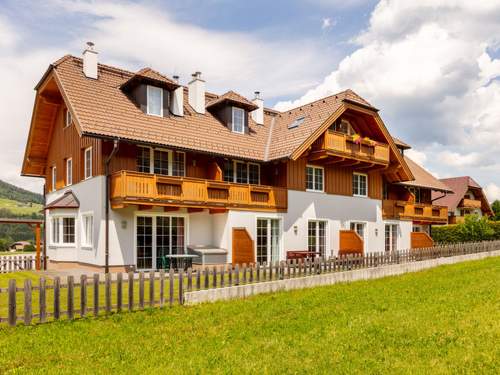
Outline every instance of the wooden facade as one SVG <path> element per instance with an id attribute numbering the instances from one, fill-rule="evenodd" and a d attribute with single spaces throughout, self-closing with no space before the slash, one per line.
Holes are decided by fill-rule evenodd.
<path id="1" fill-rule="evenodd" d="M 411 220 L 416 223 L 429 224 L 446 224 L 448 220 L 448 209 L 444 206 L 437 206 L 429 204 L 417 203 L 407 201 L 387 200 L 383 200 L 382 210 L 383 208 L 383 217 L 386 219 Z"/>

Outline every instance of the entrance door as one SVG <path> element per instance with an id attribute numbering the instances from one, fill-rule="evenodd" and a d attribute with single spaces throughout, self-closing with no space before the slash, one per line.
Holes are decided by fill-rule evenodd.
<path id="1" fill-rule="evenodd" d="M 280 246 L 280 240 L 279 219 L 258 218 L 257 221 L 257 262 L 262 264 L 263 263 L 269 264 L 279 260 Z"/>
<path id="2" fill-rule="evenodd" d="M 397 249 L 397 245 L 398 225 L 396 224 L 386 224 L 385 227 L 385 251 L 387 252 L 396 251 Z"/>
<path id="3" fill-rule="evenodd" d="M 310 220 L 308 223 L 308 251 L 316 253 L 320 257 L 326 256 L 326 221 Z"/>
<path id="4" fill-rule="evenodd" d="M 170 260 L 163 256 L 185 253 L 185 221 L 183 217 L 151 216 L 137 216 L 136 241 L 136 261 L 137 269 L 160 269 L 167 265 Z M 171 264 L 175 267 L 177 264 Z"/>

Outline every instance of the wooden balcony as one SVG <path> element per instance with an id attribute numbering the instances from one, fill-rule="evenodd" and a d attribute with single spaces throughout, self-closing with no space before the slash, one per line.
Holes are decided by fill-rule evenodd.
<path id="1" fill-rule="evenodd" d="M 120 208 L 130 205 L 153 206 L 169 206 L 195 208 L 226 209 L 230 208 L 263 211 L 285 211 L 287 207 L 287 190 L 283 188 L 258 185 L 240 184 L 194 178 L 166 176 L 128 171 L 121 171 L 111 175 L 111 189 L 110 198 L 113 209 Z"/>
<path id="2" fill-rule="evenodd" d="M 468 199 L 464 198 L 459 206 L 459 207 L 464 208 L 470 208 L 472 209 L 481 208 L 481 201 L 479 200 Z"/>
<path id="3" fill-rule="evenodd" d="M 380 143 L 370 140 L 363 139 L 356 143 L 351 135 L 329 130 L 315 142 L 313 147 L 316 152 L 321 152 L 329 156 L 336 157 L 340 162 L 346 159 L 350 159 L 362 162 L 380 165 L 388 165 L 390 161 L 390 152 L 389 145 Z"/>
<path id="4" fill-rule="evenodd" d="M 384 219 L 390 219 L 411 220 L 415 222 L 434 224 L 446 224 L 448 220 L 448 209 L 444 206 L 440 206 L 395 200 L 383 200 L 383 215 Z"/>

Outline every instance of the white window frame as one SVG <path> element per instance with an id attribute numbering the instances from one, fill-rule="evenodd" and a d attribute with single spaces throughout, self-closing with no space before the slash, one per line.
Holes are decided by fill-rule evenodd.
<path id="1" fill-rule="evenodd" d="M 364 173 L 354 172 L 353 175 L 353 196 L 358 197 L 368 197 L 368 175 Z M 355 193 L 354 186 L 354 182 L 355 176 L 357 176 L 364 177 L 366 182 L 366 193 L 364 194 L 359 194 Z M 361 186 L 359 182 L 360 181 L 358 178 L 358 182 L 357 187 L 359 192 L 360 190 L 360 186 Z"/>
<path id="2" fill-rule="evenodd" d="M 184 170 L 182 175 L 178 176 L 173 176 L 173 160 L 174 150 L 162 148 L 156 148 L 145 146 L 138 146 L 138 148 L 147 149 L 149 150 L 149 169 L 149 174 L 155 174 L 154 161 L 154 152 L 159 151 L 168 153 L 168 168 L 167 175 L 163 176 L 186 177 L 186 152 L 182 151 L 174 151 L 183 154 L 184 163 Z M 148 172 L 139 172 L 142 173 L 148 173 Z"/>
<path id="3" fill-rule="evenodd" d="M 314 222 L 316 226 L 316 241 L 315 248 L 316 246 L 315 252 L 318 253 L 319 251 L 319 223 L 324 221 L 325 225 L 324 231 L 325 237 L 325 243 L 324 241 L 325 247 L 323 257 L 327 257 L 329 252 L 330 254 L 332 250 L 329 250 L 329 221 L 326 219 L 319 218 L 316 218 L 312 219 L 308 219 L 307 222 L 306 232 L 307 246 L 307 251 L 309 251 L 309 223 Z"/>
<path id="4" fill-rule="evenodd" d="M 85 180 L 90 178 L 93 176 L 92 165 L 92 146 L 88 147 L 84 150 L 84 178 Z M 87 154 L 90 155 L 88 161 L 87 160 Z M 87 169 L 89 172 L 89 174 L 87 174 Z"/>
<path id="5" fill-rule="evenodd" d="M 260 164 L 251 162 L 248 162 L 247 165 L 247 177 L 249 185 L 250 183 L 250 165 L 252 165 L 257 166 L 258 172 L 258 180 L 257 185 L 260 185 L 261 183 L 261 171 Z"/>
<path id="6" fill-rule="evenodd" d="M 232 107 L 232 123 L 231 121 L 232 132 L 240 134 L 244 134 L 245 132 L 245 110 L 241 108 L 232 106 L 231 109 Z M 235 112 L 241 112 L 242 114 L 242 124 L 241 131 L 236 130 L 235 127 Z"/>
<path id="7" fill-rule="evenodd" d="M 60 214 L 50 216 L 50 238 L 52 247 L 75 247 L 77 242 L 77 237 L 78 233 L 77 226 L 77 216 L 74 214 L 66 214 L 62 215 Z M 64 220 L 62 220 L 66 218 L 72 218 L 74 221 L 74 242 L 68 243 L 70 242 L 63 242 L 64 238 Z M 58 238 L 54 239 L 53 233 L 54 222 L 57 222 L 58 230 Z"/>
<path id="8" fill-rule="evenodd" d="M 73 162 L 72 158 L 67 158 L 66 161 L 66 186 L 69 186 L 73 184 Z"/>
<path id="9" fill-rule="evenodd" d="M 56 191 L 57 175 L 57 168 L 54 164 L 51 169 L 51 181 L 52 185 L 51 189 L 52 191 Z"/>
<path id="10" fill-rule="evenodd" d="M 147 106 L 146 114 L 159 117 L 163 117 L 164 113 L 163 112 L 163 99 L 164 101 L 163 94 L 163 89 L 156 86 L 148 85 L 147 84 L 146 103 L 146 108 Z M 150 94 L 150 90 L 160 90 L 160 114 L 152 113 L 150 110 L 150 100 L 149 102 Z"/>
<path id="11" fill-rule="evenodd" d="M 72 123 L 73 122 L 72 115 L 69 109 L 70 108 L 66 108 L 65 113 L 65 127 L 69 127 Z"/>
<path id="12" fill-rule="evenodd" d="M 365 251 L 367 247 L 367 238 L 368 222 L 364 221 L 349 221 L 349 225 L 348 228 L 349 230 L 353 230 L 359 235 L 358 230 L 357 232 L 356 228 L 352 229 L 351 227 L 354 225 L 355 227 L 359 225 L 362 225 L 363 227 L 363 236 L 360 236 L 363 241 L 363 250 Z"/>
<path id="13" fill-rule="evenodd" d="M 82 248 L 93 249 L 94 245 L 94 217 L 93 212 L 86 212 L 81 214 L 81 235 L 80 240 Z M 86 227 L 86 221 L 90 218 L 91 223 L 89 228 Z M 90 231 L 90 233 L 87 233 L 88 228 Z"/>
<path id="14" fill-rule="evenodd" d="M 398 250 L 399 243 L 400 231 L 401 229 L 399 224 L 392 222 L 385 222 L 384 225 L 384 251 L 389 252 Z M 390 237 L 391 248 L 394 239 L 393 235 L 392 226 L 396 226 L 396 228 L 395 249 L 389 250 L 386 249 L 386 228 L 387 226 L 391 226 Z"/>
<path id="15" fill-rule="evenodd" d="M 320 166 L 312 165 L 306 165 L 306 191 L 311 192 L 319 192 L 323 193 L 325 188 L 325 178 L 324 167 Z M 313 188 L 309 188 L 307 185 L 307 169 L 312 167 L 313 171 Z M 317 189 L 315 176 L 316 170 L 321 170 L 322 178 L 322 187 L 321 189 Z"/>
<path id="16" fill-rule="evenodd" d="M 281 217 L 274 215 L 260 215 L 255 218 L 255 237 L 254 246 L 255 262 L 257 262 L 257 232 L 258 224 L 257 226 L 259 220 L 267 220 L 267 243 L 268 241 L 267 256 L 268 260 L 272 258 L 271 248 L 270 244 L 271 236 L 271 220 L 278 220 L 278 236 L 279 240 L 278 247 L 278 261 L 281 261 L 283 259 L 284 239 L 284 234 L 283 221 Z"/>

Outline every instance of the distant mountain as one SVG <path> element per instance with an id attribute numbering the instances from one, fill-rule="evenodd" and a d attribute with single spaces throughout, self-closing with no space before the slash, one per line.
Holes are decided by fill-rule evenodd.
<path id="1" fill-rule="evenodd" d="M 43 204 L 43 195 L 29 191 L 16 186 L 6 182 L 0 180 L 0 198 L 4 198 L 10 200 L 28 204 L 30 203 Z"/>

